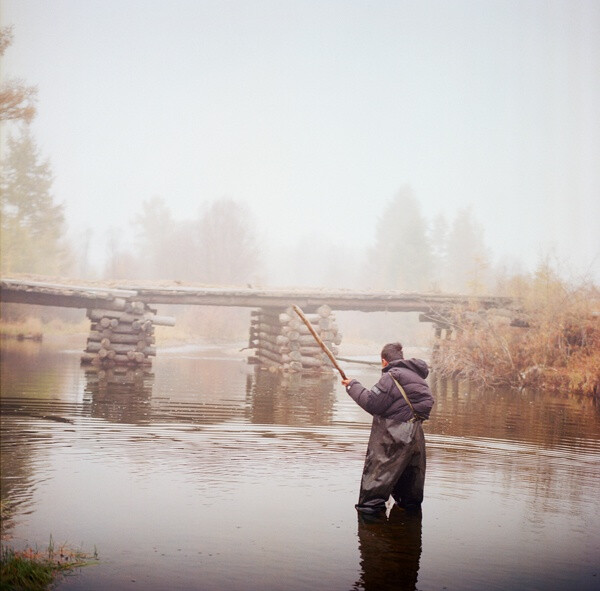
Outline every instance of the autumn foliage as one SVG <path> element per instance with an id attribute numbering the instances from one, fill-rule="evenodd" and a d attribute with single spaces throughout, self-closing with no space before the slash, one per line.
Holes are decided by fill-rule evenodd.
<path id="1" fill-rule="evenodd" d="M 0 86 L 0 121 L 23 121 L 27 123 L 31 122 L 36 113 L 35 104 L 37 96 L 37 88 L 33 86 L 28 86 L 20 79 L 11 78 L 7 80 L 3 80 Z M 2 27 L 0 30 L 0 57 L 3 57 L 6 50 L 12 43 L 13 39 L 13 32 L 12 27 Z"/>
<path id="2" fill-rule="evenodd" d="M 600 291 L 595 285 L 586 284 L 571 288 L 560 280 L 546 268 L 538 271 L 530 282 L 521 280 L 517 287 L 519 311 L 503 314 L 490 310 L 481 314 L 467 309 L 454 309 L 447 319 L 450 338 L 442 338 L 436 343 L 435 366 L 442 375 L 460 377 L 488 387 L 539 388 L 574 394 L 600 395 Z"/>

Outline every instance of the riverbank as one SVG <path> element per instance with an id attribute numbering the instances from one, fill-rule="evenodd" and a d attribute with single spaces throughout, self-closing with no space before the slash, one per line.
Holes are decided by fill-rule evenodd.
<path id="1" fill-rule="evenodd" d="M 593 286 L 571 290 L 557 283 L 536 298 L 535 292 L 523 299 L 523 306 L 517 319 L 499 315 L 492 310 L 477 314 L 466 308 L 455 309 L 445 318 L 448 338 L 438 339 L 432 364 L 441 375 L 461 378 L 488 388 L 532 389 L 581 395 L 600 396 L 600 292 Z"/>
<path id="2" fill-rule="evenodd" d="M 26 590 L 31 591 L 44 591 L 51 588 L 59 577 L 70 573 L 97 560 L 97 554 L 90 555 L 64 547 L 55 548 L 51 537 L 47 550 L 39 551 L 33 548 L 17 551 L 3 544 L 0 553 L 0 591 Z"/>

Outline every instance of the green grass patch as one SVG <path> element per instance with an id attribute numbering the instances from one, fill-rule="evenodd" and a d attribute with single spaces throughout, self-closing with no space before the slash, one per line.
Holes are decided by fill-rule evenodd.
<path id="1" fill-rule="evenodd" d="M 97 552 L 88 554 L 69 548 L 64 544 L 56 548 L 51 536 L 49 546 L 45 551 L 29 548 L 19 551 L 3 545 L 0 552 L 0 591 L 41 591 L 49 589 L 58 576 L 68 574 L 76 569 L 97 562 Z"/>

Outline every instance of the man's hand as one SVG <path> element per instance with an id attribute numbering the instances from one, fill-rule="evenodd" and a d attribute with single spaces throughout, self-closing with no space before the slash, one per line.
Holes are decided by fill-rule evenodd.
<path id="1" fill-rule="evenodd" d="M 352 380 L 352 378 L 345 378 L 347 379 L 342 379 L 341 382 L 344 387 L 347 387 L 350 383 Z"/>

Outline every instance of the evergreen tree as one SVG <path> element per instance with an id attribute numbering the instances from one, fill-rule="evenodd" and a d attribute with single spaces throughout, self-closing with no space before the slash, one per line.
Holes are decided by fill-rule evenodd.
<path id="1" fill-rule="evenodd" d="M 427 237 L 427 223 L 421 212 L 420 205 L 410 189 L 405 186 L 387 206 L 377 224 L 375 244 L 368 255 L 367 281 L 371 289 L 395 289 L 413 291 L 425 291 L 431 288 L 433 273 L 433 259 L 431 245 Z"/>
<path id="2" fill-rule="evenodd" d="M 483 292 L 488 281 L 489 265 L 489 256 L 485 246 L 482 227 L 473 218 L 471 208 L 466 208 L 459 211 L 449 231 L 446 249 L 446 272 L 445 287 L 452 292 L 466 292 L 478 295 Z"/>
<path id="3" fill-rule="evenodd" d="M 7 155 L 1 164 L 0 190 L 1 222 L 1 273 L 21 272 L 57 274 L 65 270 L 68 260 L 68 250 L 64 241 L 65 229 L 64 208 L 62 204 L 55 204 L 51 191 L 53 180 L 49 161 L 40 161 L 39 151 L 28 127 L 22 126 L 19 137 L 9 137 L 7 141 Z"/>
<path id="4" fill-rule="evenodd" d="M 449 227 L 447 220 L 443 214 L 438 214 L 433 220 L 431 227 L 429 238 L 432 250 L 433 261 L 432 268 L 432 275 L 433 279 L 432 284 L 434 290 L 438 291 L 443 289 L 445 270 L 447 266 L 447 247 Z"/>

